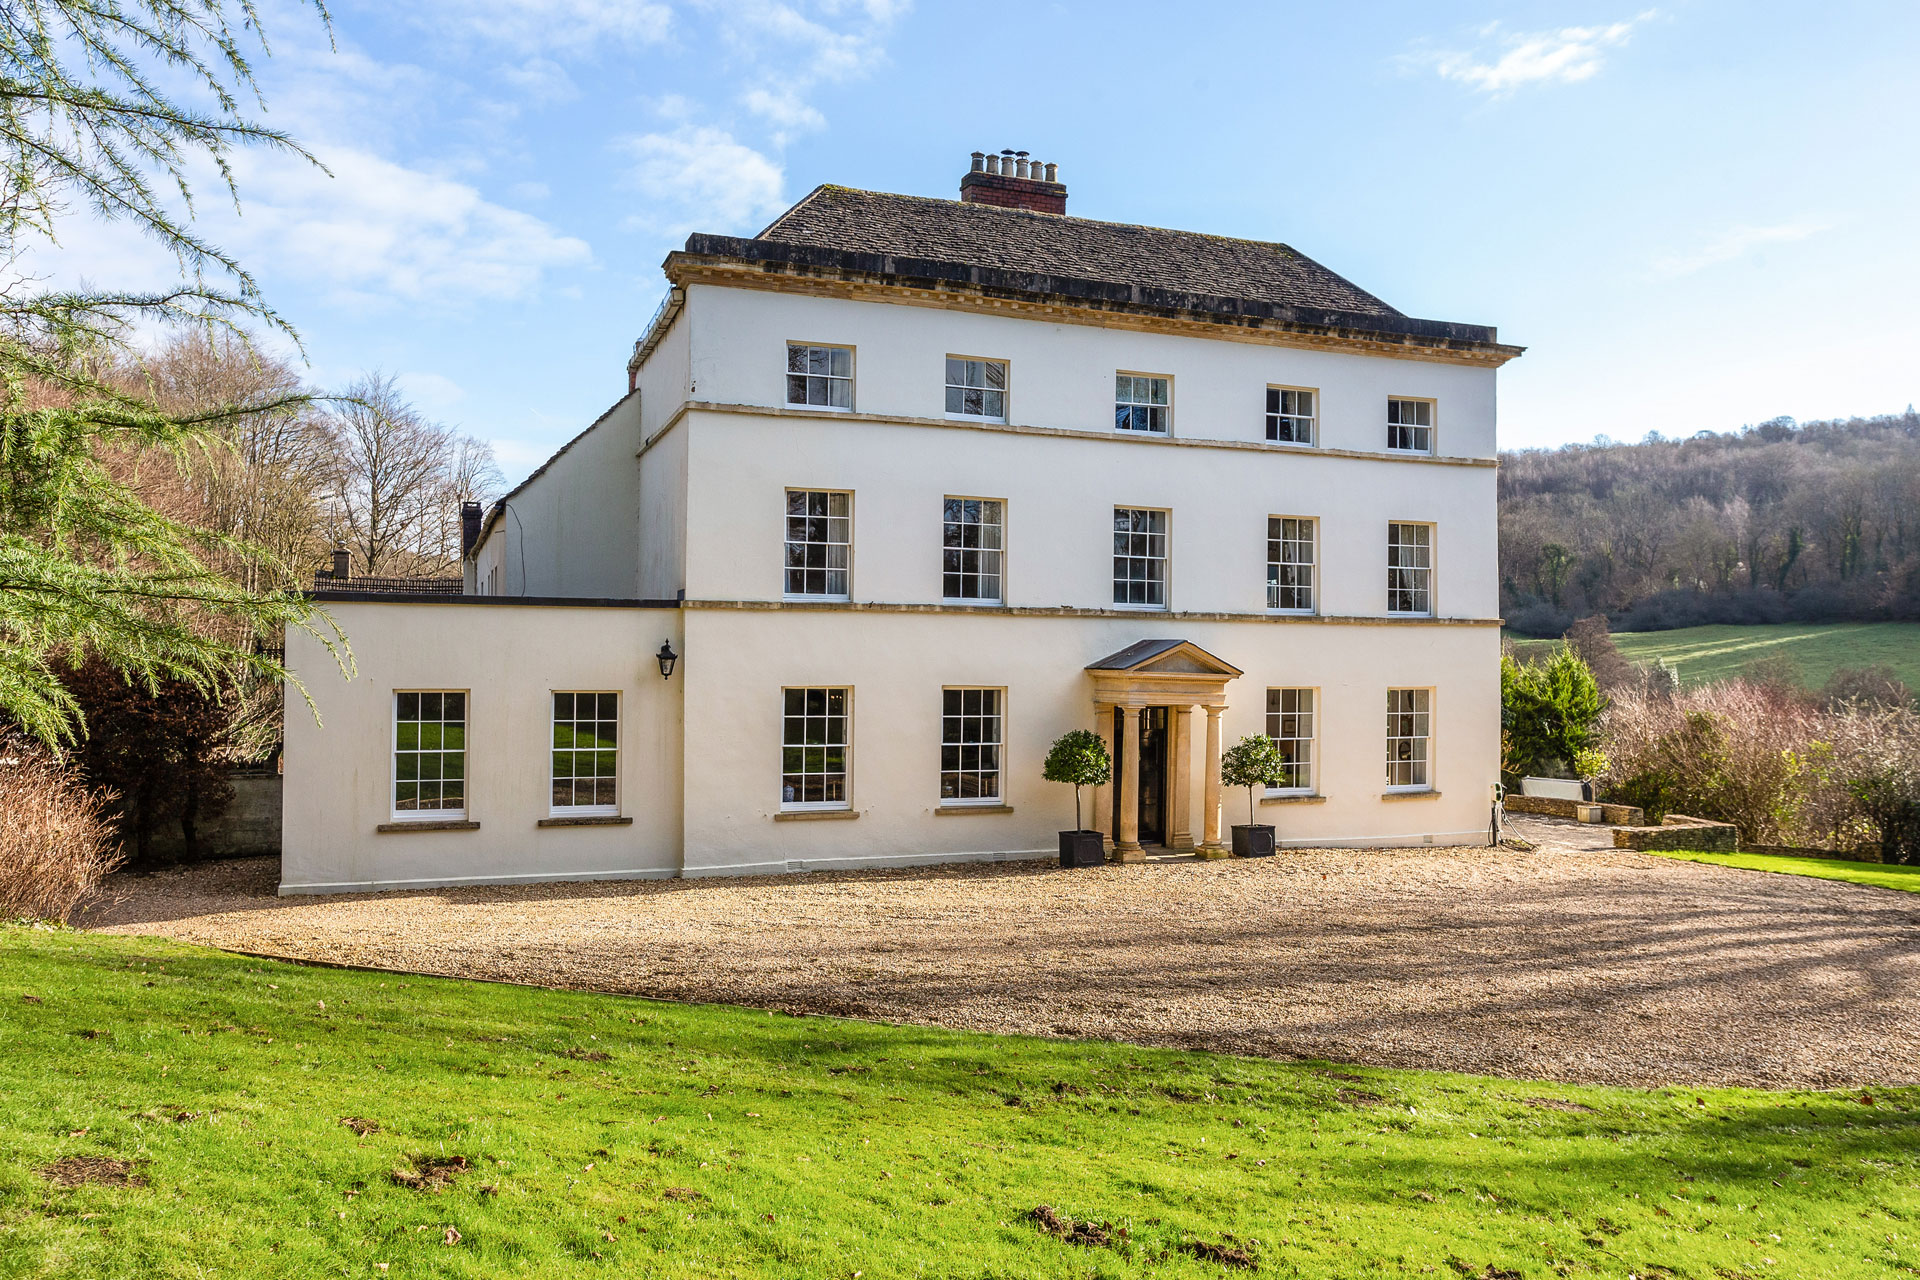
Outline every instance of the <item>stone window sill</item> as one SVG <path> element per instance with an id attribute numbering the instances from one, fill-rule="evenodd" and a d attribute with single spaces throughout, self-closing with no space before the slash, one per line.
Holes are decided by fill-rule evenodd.
<path id="1" fill-rule="evenodd" d="M 475 831 L 480 829 L 480 824 L 476 821 L 460 820 L 420 820 L 380 823 L 376 828 L 377 833 L 389 834 L 440 831 Z"/>
<path id="2" fill-rule="evenodd" d="M 1322 804 L 1327 802 L 1327 797 L 1322 794 L 1314 793 L 1312 794 L 1290 794 L 1268 795 L 1260 797 L 1258 803 L 1262 805 L 1303 804 Z"/>
<path id="3" fill-rule="evenodd" d="M 941 816 L 960 816 L 976 814 L 1008 814 L 1015 811 L 1011 805 L 965 804 L 947 804 L 938 806 L 934 810 L 935 814 Z"/>
<path id="4" fill-rule="evenodd" d="M 538 820 L 536 825 L 543 828 L 554 827 L 616 826 L 631 825 L 634 820 L 631 816 L 608 815 L 583 815 L 581 816 L 552 816 Z"/>
<path id="5" fill-rule="evenodd" d="M 1385 801 L 1427 800 L 1440 798 L 1442 793 L 1436 789 L 1393 791 L 1383 793 L 1381 798 Z"/>
<path id="6" fill-rule="evenodd" d="M 860 817 L 860 812 L 847 808 L 837 810 L 803 810 L 781 811 L 773 815 L 774 821 L 852 820 Z"/>

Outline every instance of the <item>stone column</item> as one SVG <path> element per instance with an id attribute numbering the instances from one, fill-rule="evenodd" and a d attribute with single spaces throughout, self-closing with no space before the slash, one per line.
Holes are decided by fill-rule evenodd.
<path id="1" fill-rule="evenodd" d="M 1180 851 L 1192 851 L 1195 846 L 1191 828 L 1192 752 L 1192 706 L 1173 707 L 1170 772 L 1172 776 L 1169 848 Z"/>
<path id="2" fill-rule="evenodd" d="M 1089 820 L 1089 829 L 1102 832 L 1104 849 L 1111 851 L 1113 844 L 1112 803 L 1112 789 L 1110 784 L 1088 788 L 1085 797 L 1091 806 L 1086 815 Z M 1110 746 L 1114 722 L 1113 705 L 1096 703 L 1094 733 Z"/>
<path id="3" fill-rule="evenodd" d="M 1209 705 L 1204 708 L 1207 715 L 1203 817 L 1204 839 L 1199 851 L 1203 857 L 1230 857 L 1231 848 L 1222 841 L 1220 764 L 1222 752 L 1222 734 L 1221 717 L 1225 707 Z"/>
<path id="4" fill-rule="evenodd" d="M 1123 707 L 1120 749 L 1121 784 L 1119 790 L 1119 812 L 1113 859 L 1118 862 L 1138 863 L 1146 860 L 1138 838 L 1140 708 L 1132 706 Z"/>

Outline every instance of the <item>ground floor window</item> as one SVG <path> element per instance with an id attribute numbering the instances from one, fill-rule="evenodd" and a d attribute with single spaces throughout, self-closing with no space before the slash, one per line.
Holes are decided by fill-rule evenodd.
<path id="1" fill-rule="evenodd" d="M 786 809 L 841 808 L 848 806 L 848 766 L 850 751 L 850 689 L 834 687 L 811 687 L 783 689 L 783 763 L 782 804 Z"/>
<path id="2" fill-rule="evenodd" d="M 1308 688 L 1274 688 L 1267 691 L 1267 734 L 1274 742 L 1285 762 L 1281 781 L 1276 789 L 1281 792 L 1312 793 L 1314 784 L 1315 690 Z"/>
<path id="3" fill-rule="evenodd" d="M 943 689 L 943 699 L 940 796 L 943 803 L 1000 802 L 1003 734 L 1002 691 L 995 689 Z"/>
<path id="4" fill-rule="evenodd" d="M 1431 786 L 1430 690 L 1421 689 L 1390 689 L 1387 693 L 1387 786 L 1391 789 L 1423 789 Z"/>
<path id="5" fill-rule="evenodd" d="M 557 692 L 552 695 L 551 807 L 555 812 L 611 814 L 617 812 L 618 693 L 611 692 Z"/>
<path id="6" fill-rule="evenodd" d="M 460 819 L 466 815 L 465 775 L 467 696 L 464 691 L 396 691 L 395 696 L 394 772 L 392 810 L 399 819 Z"/>

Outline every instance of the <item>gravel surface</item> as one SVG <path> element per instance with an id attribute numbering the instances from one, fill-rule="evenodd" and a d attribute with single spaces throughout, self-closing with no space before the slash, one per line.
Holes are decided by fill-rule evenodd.
<path id="1" fill-rule="evenodd" d="M 276 860 L 237 860 L 147 876 L 116 876 L 80 924 L 114 933 L 160 935 L 247 952 L 430 973 L 947 1026 L 1581 1082 L 1829 1087 L 1920 1082 L 1920 896 L 1835 882 L 1677 862 L 1604 847 L 1608 831 L 1528 818 L 1511 824 L 1538 849 L 1292 850 L 1262 861 L 1171 861 L 1070 871 L 1029 863 L 743 878 L 403 891 L 322 898 L 276 898 Z"/>

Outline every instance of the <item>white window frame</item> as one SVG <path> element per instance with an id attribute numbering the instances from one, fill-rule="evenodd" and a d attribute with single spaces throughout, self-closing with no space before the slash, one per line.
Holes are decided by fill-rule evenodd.
<path id="1" fill-rule="evenodd" d="M 1006 806 L 1006 692 L 1005 687 L 948 685 L 942 688 L 939 788 L 941 807 Z M 946 753 L 950 747 L 962 750 L 970 746 L 992 748 L 995 764 L 992 770 L 979 769 L 947 768 Z M 953 775 L 993 776 L 995 793 L 990 796 L 946 796 L 947 777 Z M 988 719 L 995 721 L 996 736 L 990 740 L 984 738 L 970 742 L 963 738 L 948 738 L 952 722 L 960 720 L 962 733 L 966 721 Z M 990 695 L 994 700 L 994 710 L 969 713 L 964 710 L 964 696 L 968 693 Z M 957 713 L 948 712 L 947 705 L 949 695 L 961 695 L 963 709 Z"/>
<path id="2" fill-rule="evenodd" d="M 785 812 L 845 811 L 852 808 L 851 782 L 853 774 L 854 690 L 851 685 L 783 686 L 780 716 L 781 782 L 780 811 Z M 792 749 L 805 750 L 815 748 L 841 751 L 842 768 L 839 773 L 843 795 L 841 799 L 812 801 L 789 799 L 786 794 L 787 778 L 817 776 L 825 778 L 835 775 L 823 769 L 817 773 L 806 768 L 804 759 L 799 774 L 788 773 L 785 753 Z M 836 692 L 843 696 L 843 709 L 839 717 L 843 723 L 839 742 L 806 743 L 788 743 L 788 725 L 795 717 L 789 710 L 790 694 L 801 693 L 803 700 L 800 718 L 804 730 L 805 722 L 812 719 L 832 719 L 831 698 Z M 818 718 L 805 711 L 804 696 L 815 691 L 825 694 L 827 709 Z"/>
<path id="3" fill-rule="evenodd" d="M 1165 508 L 1124 506 L 1116 505 L 1109 526 L 1116 541 L 1113 549 L 1111 578 L 1114 608 L 1146 612 L 1165 612 L 1170 610 L 1171 592 L 1171 510 Z M 1121 578 L 1118 574 L 1120 561 L 1157 561 L 1160 567 L 1158 579 L 1161 597 L 1160 603 L 1144 603 L 1128 602 L 1118 599 L 1122 585 L 1150 579 Z M 1161 516 L 1161 529 L 1157 534 L 1150 530 L 1141 532 L 1130 529 L 1124 532 L 1117 527 L 1117 517 L 1123 511 L 1130 516 L 1139 513 Z M 1159 556 L 1131 554 L 1131 546 L 1124 555 L 1117 540 L 1123 538 L 1160 538 L 1161 552 Z"/>
<path id="4" fill-rule="evenodd" d="M 1126 370 L 1117 370 L 1115 376 L 1114 408 L 1115 414 L 1114 430 L 1125 435 L 1147 437 L 1170 437 L 1172 433 L 1173 391 L 1174 380 L 1171 375 L 1144 373 Z M 1152 421 L 1152 410 L 1160 409 L 1162 426 L 1158 428 L 1122 426 L 1118 420 L 1122 410 L 1128 411 L 1129 419 L 1134 408 L 1148 409 L 1147 420 Z M 1152 384 L 1157 382 L 1165 385 L 1165 401 L 1157 404 L 1151 400 Z M 1148 383 L 1145 393 L 1149 399 L 1143 400 L 1135 398 L 1141 392 L 1136 383 Z M 1122 379 L 1133 380 L 1124 391 L 1120 384 Z"/>
<path id="5" fill-rule="evenodd" d="M 1391 520 L 1387 527 L 1387 614 L 1403 617 L 1435 617 L 1435 595 L 1434 554 L 1438 528 L 1430 522 Z M 1396 599 L 1401 592 L 1417 592 L 1425 607 L 1416 609 L 1396 608 Z M 1425 543 L 1397 541 L 1397 530 L 1417 529 L 1425 531 Z M 1424 552 L 1425 565 L 1403 563 L 1410 552 L 1417 562 L 1420 552 Z M 1399 575 L 1417 575 L 1412 581 L 1418 585 L 1401 585 Z"/>
<path id="6" fill-rule="evenodd" d="M 976 421 L 1005 424 L 1009 419 L 1010 366 L 1007 360 L 953 354 L 945 356 L 943 395 L 943 409 L 947 418 L 962 421 Z M 964 380 L 972 370 L 963 368 L 961 374 L 963 382 L 955 383 L 953 365 L 957 362 L 966 365 L 983 365 L 982 378 L 986 377 L 984 366 L 994 366 L 1000 370 L 1001 382 L 997 389 L 984 382 L 976 386 Z M 982 391 L 983 412 L 969 413 L 963 409 L 954 410 L 948 402 L 953 398 L 949 393 L 956 390 L 964 393 L 968 391 Z M 1001 410 L 997 415 L 985 411 L 985 402 L 990 394 L 999 394 Z"/>
<path id="7" fill-rule="evenodd" d="M 782 373 L 784 404 L 789 408 L 829 412 L 853 412 L 855 408 L 856 347 L 845 344 L 823 343 L 789 339 L 786 343 L 787 363 Z M 809 399 L 794 401 L 792 381 L 796 378 L 802 379 L 803 390 L 810 394 L 813 385 L 816 381 L 825 385 L 828 399 L 825 403 L 811 403 Z M 815 373 L 810 370 L 813 352 L 828 352 L 828 373 Z M 806 351 L 809 371 L 797 373 L 793 368 L 793 353 L 797 350 Z M 832 353 L 845 353 L 846 374 L 837 374 L 832 372 Z M 847 403 L 842 406 L 830 402 L 836 384 L 844 384 Z"/>
<path id="8" fill-rule="evenodd" d="M 548 795 L 549 817 L 616 816 L 620 813 L 620 763 L 624 736 L 622 698 L 620 690 L 596 689 L 550 689 L 549 694 L 549 741 L 548 754 L 549 776 Z M 573 804 L 561 805 L 553 801 L 553 784 L 559 780 L 553 769 L 553 756 L 563 750 L 577 754 L 582 750 L 578 746 L 561 747 L 556 739 L 560 723 L 575 725 L 581 723 L 576 702 L 575 715 L 565 723 L 559 720 L 554 700 L 563 695 L 574 697 L 613 698 L 614 755 L 612 779 L 614 800 L 610 803 Z M 567 776 L 576 786 L 582 777 L 577 772 Z M 609 723 L 599 716 L 597 712 L 590 722 L 596 724 Z M 586 749 L 596 753 L 604 748 L 596 747 Z"/>
<path id="9" fill-rule="evenodd" d="M 850 600 L 853 548 L 854 492 L 850 490 L 788 487 L 783 496 L 783 549 L 781 569 L 782 598 L 791 601 L 822 601 L 837 602 Z M 795 519 L 804 521 L 845 519 L 846 537 L 844 542 L 834 541 L 831 537 L 817 542 L 809 537 L 796 540 L 791 536 Z M 843 573 L 846 589 L 842 591 L 793 591 L 788 574 L 796 571 L 804 573 Z M 806 548 L 824 546 L 827 564 L 821 567 L 789 564 L 795 546 Z M 827 498 L 825 515 L 815 516 L 809 510 L 797 516 L 791 511 L 794 495 L 805 496 L 810 507 L 812 496 L 821 495 Z M 847 513 L 842 517 L 831 515 L 834 497 L 844 497 Z M 835 547 L 845 548 L 840 558 L 845 563 L 837 569 L 831 564 Z"/>
<path id="10" fill-rule="evenodd" d="M 1414 793 L 1434 790 L 1434 739 L 1432 717 L 1433 689 L 1418 687 L 1402 687 L 1387 689 L 1386 764 L 1386 792 L 1391 793 Z M 1395 782 L 1395 765 L 1407 764 L 1407 777 L 1416 772 L 1421 775 L 1417 782 Z M 1406 759 L 1401 759 L 1398 747 L 1400 743 L 1417 744 Z M 1425 730 L 1421 732 L 1403 733 L 1399 731 L 1407 728 Z"/>
<path id="11" fill-rule="evenodd" d="M 1266 734 L 1277 746 L 1282 742 L 1305 743 L 1305 784 L 1281 785 L 1267 789 L 1267 794 L 1279 796 L 1318 794 L 1318 730 L 1320 722 L 1320 692 L 1317 687 L 1301 686 L 1275 686 L 1267 689 Z M 1295 717 L 1296 729 L 1301 718 L 1306 720 L 1307 734 L 1282 738 L 1276 731 L 1285 716 Z M 1290 712 L 1284 709 L 1284 695 L 1295 694 L 1296 708 Z M 1305 711 L 1299 709 L 1297 696 L 1305 694 L 1308 701 Z"/>
<path id="12" fill-rule="evenodd" d="M 469 690 L 444 688 L 432 689 L 393 689 L 390 704 L 391 731 L 389 741 L 389 811 L 393 822 L 413 822 L 466 821 L 471 803 L 471 773 L 468 767 L 471 756 L 472 698 Z M 429 695 L 443 697 L 450 694 L 462 697 L 461 746 L 457 750 L 461 758 L 461 803 L 458 808 L 400 809 L 398 792 L 401 782 L 399 765 L 402 749 L 400 745 L 401 701 L 403 697 Z M 436 723 L 443 729 L 448 722 L 443 712 L 441 718 L 431 722 L 417 718 L 409 723 L 420 725 Z M 405 752 L 417 758 L 428 753 L 428 749 L 416 745 Z M 433 754 L 443 757 L 451 751 L 443 746 L 433 750 Z M 444 760 L 441 760 L 442 777 L 436 780 L 444 782 Z M 407 781 L 420 782 L 416 763 L 416 777 Z"/>
<path id="13" fill-rule="evenodd" d="M 1387 420 L 1387 452 L 1428 456 L 1435 454 L 1437 438 L 1437 401 L 1432 398 L 1394 395 L 1388 397 L 1386 416 Z M 1413 433 L 1425 432 L 1425 447 L 1395 444 L 1395 434 L 1398 430 Z M 1414 423 L 1394 422 L 1401 405 L 1416 406 Z M 1417 421 L 1419 409 L 1424 409 L 1428 421 L 1423 424 Z"/>
<path id="14" fill-rule="evenodd" d="M 941 593 L 943 603 L 960 606 L 996 606 L 1004 604 L 1006 597 L 1006 518 L 1007 504 L 1004 499 L 944 494 L 941 527 Z M 969 551 L 993 556 L 995 567 L 992 577 L 997 581 L 998 591 L 994 596 L 954 596 L 947 594 L 947 557 L 949 552 L 960 552 L 964 563 L 964 554 Z M 984 520 L 976 522 L 955 521 L 948 518 L 948 503 L 994 504 L 1000 518 L 991 525 Z M 963 545 L 967 528 L 982 529 L 981 539 L 985 538 L 985 530 L 994 528 L 997 545 L 989 547 L 983 545 L 971 547 Z M 948 545 L 949 531 L 961 530 L 962 545 Z M 983 572 L 968 573 L 964 568 L 956 572 L 963 578 L 982 578 L 989 576 Z"/>
<path id="15" fill-rule="evenodd" d="M 1320 389 L 1281 384 L 1270 384 L 1266 387 L 1268 407 L 1264 416 L 1266 442 L 1302 448 L 1317 447 L 1319 442 L 1318 413 L 1320 402 Z M 1282 440 L 1275 434 L 1282 419 L 1294 424 L 1305 422 L 1306 439 Z M 1312 397 L 1308 403 L 1309 413 L 1286 412 L 1287 395 Z"/>
<path id="16" fill-rule="evenodd" d="M 1317 576 L 1319 520 L 1313 517 L 1270 515 L 1268 519 L 1267 554 L 1266 608 L 1268 613 L 1283 616 L 1310 616 L 1317 613 L 1319 601 Z M 1292 521 L 1306 526 L 1307 534 L 1305 541 L 1308 559 L 1301 561 L 1274 560 L 1275 542 L 1299 544 L 1299 539 L 1274 538 L 1274 521 Z M 1305 587 L 1308 602 L 1306 606 L 1284 606 L 1274 603 L 1283 585 L 1278 582 L 1280 568 L 1288 565 L 1305 569 Z"/>

